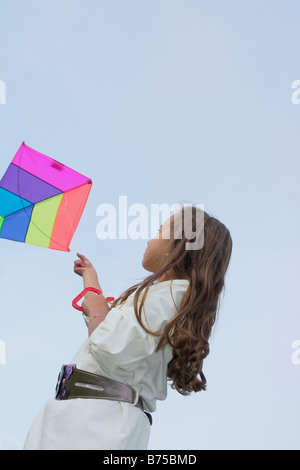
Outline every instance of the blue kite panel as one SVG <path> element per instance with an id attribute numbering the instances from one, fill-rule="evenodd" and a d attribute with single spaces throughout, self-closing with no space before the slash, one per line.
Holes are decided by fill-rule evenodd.
<path id="1" fill-rule="evenodd" d="M 6 217 L 3 222 L 0 235 L 0 238 L 8 239 L 21 242 L 25 242 L 25 238 L 27 233 L 28 226 L 31 219 L 31 214 L 34 206 L 33 205 L 14 213 Z"/>

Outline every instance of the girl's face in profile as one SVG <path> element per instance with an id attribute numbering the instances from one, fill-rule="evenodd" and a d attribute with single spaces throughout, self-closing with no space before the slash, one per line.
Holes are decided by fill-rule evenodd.
<path id="1" fill-rule="evenodd" d="M 142 266 L 148 271 L 155 273 L 161 269 L 166 260 L 166 256 L 170 245 L 170 223 L 171 217 L 165 221 L 163 225 L 161 225 L 158 233 L 155 237 L 148 241 L 147 245 L 142 262 Z"/>

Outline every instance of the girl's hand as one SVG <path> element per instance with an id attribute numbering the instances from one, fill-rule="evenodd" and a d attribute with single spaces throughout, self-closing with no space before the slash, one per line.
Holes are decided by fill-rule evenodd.
<path id="1" fill-rule="evenodd" d="M 84 276 L 85 274 L 96 273 L 96 272 L 91 262 L 83 255 L 79 253 L 77 253 L 78 259 L 74 261 L 74 272 L 80 276 Z"/>
<path id="2" fill-rule="evenodd" d="M 78 259 L 74 261 L 74 272 L 83 278 L 83 283 L 85 288 L 88 287 L 94 287 L 102 292 L 102 288 L 99 284 L 97 273 L 91 262 L 83 255 L 77 252 Z M 85 299 L 96 294 L 91 292 L 86 292 Z"/>

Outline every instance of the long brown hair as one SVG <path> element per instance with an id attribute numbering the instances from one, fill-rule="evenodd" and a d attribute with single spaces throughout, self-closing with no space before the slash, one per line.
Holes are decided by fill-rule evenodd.
<path id="1" fill-rule="evenodd" d="M 202 216 L 203 245 L 201 249 L 186 249 L 187 239 L 183 230 L 181 238 L 174 237 L 176 221 L 174 216 L 170 218 L 170 241 L 168 257 L 159 271 L 148 276 L 144 280 L 124 291 L 122 295 L 113 302 L 111 308 L 126 301 L 129 295 L 135 292 L 134 299 L 134 309 L 137 320 L 147 333 L 159 337 L 157 351 L 167 344 L 172 345 L 173 357 L 168 366 L 167 373 L 168 379 L 172 381 L 171 387 L 183 395 L 189 395 L 192 391 L 196 392 L 206 389 L 206 378 L 203 372 L 203 362 L 209 353 L 209 341 L 220 305 L 220 295 L 225 285 L 224 280 L 231 256 L 232 248 L 232 241 L 230 233 L 224 224 L 198 207 L 192 206 L 192 228 L 195 234 L 197 220 Z M 142 310 L 145 299 L 150 286 L 156 283 L 163 275 L 170 279 L 189 279 L 189 285 L 182 299 L 176 314 L 168 323 L 163 332 L 154 332 L 148 329 L 142 322 Z M 179 215 L 183 223 L 184 215 L 184 209 L 180 210 Z M 139 306 L 139 297 L 143 291 L 143 296 Z"/>

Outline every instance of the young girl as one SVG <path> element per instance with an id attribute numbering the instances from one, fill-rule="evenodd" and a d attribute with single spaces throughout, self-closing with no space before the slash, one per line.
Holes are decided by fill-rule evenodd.
<path id="1" fill-rule="evenodd" d="M 225 276 L 231 256 L 232 244 L 230 233 L 223 224 L 200 209 L 192 206 L 193 232 L 201 216 L 204 223 L 202 227 L 205 242 L 200 249 L 186 250 L 187 237 L 182 229 L 179 237 L 174 235 L 179 227 L 184 227 L 184 209 L 172 216 L 162 225 L 158 235 L 149 241 L 142 262 L 143 267 L 151 273 L 144 280 L 128 289 L 109 306 L 103 295 L 88 291 L 82 304 L 84 318 L 88 327 L 88 337 L 69 365 L 63 366 L 56 390 L 56 397 L 48 400 L 37 416 L 27 436 L 24 449 L 85 450 L 147 449 L 152 418 L 150 414 L 156 410 L 156 400 L 164 400 L 167 395 L 167 380 L 171 381 L 172 388 L 185 395 L 206 389 L 206 379 L 203 370 L 203 362 L 209 351 L 209 340 L 216 317 Z M 74 272 L 83 277 L 84 286 L 101 289 L 95 269 L 85 256 L 78 254 L 78 259 L 74 263 Z"/>

